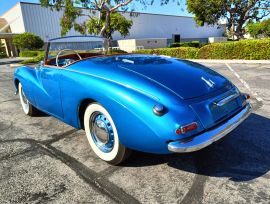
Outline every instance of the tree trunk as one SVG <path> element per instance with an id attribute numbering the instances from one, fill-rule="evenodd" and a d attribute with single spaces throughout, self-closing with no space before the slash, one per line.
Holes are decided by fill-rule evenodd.
<path id="1" fill-rule="evenodd" d="M 109 48 L 111 44 L 109 37 L 106 35 L 106 30 L 110 25 L 110 12 L 108 9 L 106 12 L 106 22 L 104 26 L 102 28 L 99 34 L 100 36 L 106 38 L 105 45 L 106 52 L 110 51 L 109 50 Z"/>
<path id="2" fill-rule="evenodd" d="M 243 27 L 243 23 L 241 22 L 239 22 L 237 26 L 235 32 L 235 36 L 236 34 L 237 39 L 244 39 L 244 36 L 245 32 Z"/>
<path id="3" fill-rule="evenodd" d="M 106 22 L 104 26 L 102 28 L 99 35 L 103 37 L 106 37 L 105 33 L 107 28 L 110 26 L 110 11 L 106 11 Z"/>

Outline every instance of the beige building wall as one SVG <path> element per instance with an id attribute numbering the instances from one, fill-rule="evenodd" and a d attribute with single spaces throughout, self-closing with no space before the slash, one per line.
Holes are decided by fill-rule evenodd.
<path id="1" fill-rule="evenodd" d="M 25 32 L 25 28 L 22 13 L 21 5 L 22 4 L 18 3 L 17 4 L 1 16 L 1 18 L 4 18 L 7 22 L 9 25 L 10 29 L 12 33 L 23 33 Z"/>
<path id="2" fill-rule="evenodd" d="M 135 50 L 136 50 L 136 40 L 134 39 L 129 39 L 127 40 L 120 40 L 116 41 L 118 42 L 118 45 L 120 49 L 125 51 L 127 52 L 131 52 Z"/>
<path id="3" fill-rule="evenodd" d="M 165 38 L 151 38 L 149 39 L 137 39 L 136 42 L 136 46 L 138 47 L 143 46 L 145 50 L 146 49 L 159 48 L 163 48 L 167 47 L 167 39 Z"/>
<path id="4" fill-rule="evenodd" d="M 148 49 L 159 48 L 163 48 L 167 47 L 167 39 L 163 38 L 150 38 L 148 39 L 132 39 L 120 40 L 116 41 L 118 42 L 119 49 L 129 52 L 131 52 L 140 49 Z"/>

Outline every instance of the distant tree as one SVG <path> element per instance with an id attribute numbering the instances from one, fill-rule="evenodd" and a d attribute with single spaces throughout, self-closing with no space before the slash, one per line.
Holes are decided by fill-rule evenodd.
<path id="1" fill-rule="evenodd" d="M 127 20 L 124 16 L 119 13 L 115 12 L 113 12 L 112 14 L 111 12 L 110 22 L 109 26 L 104 30 L 103 35 L 103 37 L 107 38 L 110 42 L 112 39 L 112 34 L 116 31 L 118 31 L 121 35 L 125 37 L 125 36 L 129 35 L 129 30 L 131 27 L 133 23 L 131 20 Z M 75 28 L 81 32 L 82 34 L 86 33 L 85 30 L 86 29 L 88 33 L 99 35 L 100 31 L 98 28 L 99 20 L 99 18 L 97 17 L 93 17 L 89 19 L 84 26 L 76 25 L 75 24 Z M 103 27 L 106 22 L 106 15 L 104 12 L 101 16 L 101 26 Z"/>
<path id="2" fill-rule="evenodd" d="M 195 19 L 198 25 L 202 26 L 206 23 L 212 25 L 217 24 L 220 20 L 225 19 L 227 20 L 227 29 L 231 31 L 233 36 L 234 35 L 239 39 L 244 38 L 245 30 L 245 25 L 249 22 L 254 21 L 258 21 L 264 18 L 270 14 L 270 0 L 206 0 L 187 0 L 188 11 L 195 14 Z"/>
<path id="3" fill-rule="evenodd" d="M 261 36 L 262 37 L 270 37 L 270 19 L 266 19 L 268 20 L 265 20 L 261 22 L 253 23 L 249 23 L 247 26 L 247 31 L 252 37 L 257 38 Z"/>
<path id="4" fill-rule="evenodd" d="M 106 38 L 110 41 L 112 37 L 113 32 L 119 31 L 122 36 L 126 36 L 130 33 L 128 31 L 132 25 L 132 21 L 128 20 L 122 15 L 118 11 L 134 11 L 131 8 L 131 3 L 136 2 L 145 7 L 153 4 L 154 0 L 40 0 L 41 5 L 45 7 L 49 7 L 58 11 L 62 9 L 65 11 L 60 21 L 61 29 L 61 35 L 66 35 L 68 31 L 72 28 L 79 32 L 83 34 L 89 33 L 98 35 Z M 77 22 L 78 17 L 86 17 L 86 20 L 83 22 Z M 170 0 L 161 0 L 160 5 L 167 4 Z M 81 8 L 89 9 L 87 10 L 82 10 Z"/>
<path id="5" fill-rule="evenodd" d="M 92 34 L 97 34 L 104 37 L 108 37 L 108 33 L 112 33 L 107 29 L 113 29 L 114 31 L 118 31 L 125 36 L 126 32 L 120 32 L 124 29 L 124 30 L 128 30 L 132 24 L 128 21 L 121 15 L 115 15 L 120 10 L 125 11 L 129 8 L 126 7 L 133 1 L 131 0 L 71 0 L 40 0 L 42 6 L 49 7 L 53 9 L 59 10 L 64 9 L 64 13 L 61 19 L 60 26 L 61 24 L 61 35 L 65 35 L 73 26 L 76 31 L 84 34 L 88 32 Z M 82 16 L 86 16 L 87 18 L 85 22 L 79 23 L 76 21 L 78 17 Z M 122 25 L 112 25 L 116 22 L 110 22 L 115 20 L 116 18 L 120 20 L 118 24 L 123 23 Z M 82 10 L 81 8 L 89 9 L 89 11 Z M 148 1 L 146 0 L 139 0 L 142 1 Z M 123 27 L 128 26 L 125 28 Z"/>
<path id="6" fill-rule="evenodd" d="M 32 33 L 26 32 L 25 33 L 19 34 L 15 36 L 14 36 L 13 40 L 13 44 L 21 49 L 34 50 L 36 50 L 42 48 L 44 44 L 43 40 L 38 36 Z"/>

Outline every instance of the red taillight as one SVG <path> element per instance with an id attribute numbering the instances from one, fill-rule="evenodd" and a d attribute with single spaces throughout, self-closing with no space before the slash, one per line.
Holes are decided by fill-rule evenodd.
<path id="1" fill-rule="evenodd" d="M 250 99 L 251 97 L 249 94 L 245 93 L 243 95 L 246 100 Z"/>
<path id="2" fill-rule="evenodd" d="M 180 128 L 178 129 L 176 129 L 176 134 L 181 134 L 182 132 Z"/>
<path id="3" fill-rule="evenodd" d="M 192 123 L 185 126 L 183 126 L 177 129 L 176 129 L 175 133 L 176 131 L 176 134 L 183 134 L 190 131 L 194 130 L 198 128 L 198 124 L 195 122 Z"/>

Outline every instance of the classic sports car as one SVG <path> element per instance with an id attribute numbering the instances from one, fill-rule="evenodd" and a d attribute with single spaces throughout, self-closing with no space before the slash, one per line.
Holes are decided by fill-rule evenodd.
<path id="1" fill-rule="evenodd" d="M 164 56 L 150 55 L 128 54 L 105 55 L 103 49 L 104 40 L 102 38 L 87 36 L 75 36 L 54 39 L 50 40 L 47 46 L 45 60 L 34 68 L 27 66 L 23 66 L 15 70 L 14 77 L 14 82 L 16 89 L 19 94 L 22 107 L 25 114 L 32 116 L 41 111 L 53 116 L 66 123 L 78 129 L 84 129 L 91 147 L 98 157 L 112 164 L 118 164 L 128 157 L 130 150 L 135 150 L 161 154 L 191 152 L 201 149 L 220 139 L 242 123 L 249 115 L 252 109 L 248 100 L 250 95 L 241 93 L 229 80 L 212 70 L 202 65 L 188 61 Z"/>

